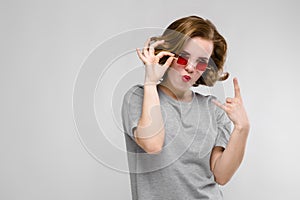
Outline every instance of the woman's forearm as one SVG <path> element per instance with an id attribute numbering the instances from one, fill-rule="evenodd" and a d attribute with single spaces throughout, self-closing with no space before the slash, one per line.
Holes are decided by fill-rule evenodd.
<path id="1" fill-rule="evenodd" d="M 217 181 L 218 182 L 222 185 L 226 184 L 230 179 L 233 175 L 240 165 L 243 159 L 248 135 L 250 128 L 249 126 L 243 127 L 237 127 L 235 126 L 232 133 L 229 141 L 226 148 L 222 154 L 216 162 L 214 169 L 214 174 Z"/>
<path id="2" fill-rule="evenodd" d="M 144 96 L 142 109 L 142 113 L 140 118 L 138 124 L 135 134 L 137 143 L 148 153 L 158 153 L 162 148 L 164 141 L 165 136 L 165 132 L 163 120 L 161 112 L 160 103 L 157 88 L 155 84 L 148 84 L 150 85 L 144 84 Z"/>

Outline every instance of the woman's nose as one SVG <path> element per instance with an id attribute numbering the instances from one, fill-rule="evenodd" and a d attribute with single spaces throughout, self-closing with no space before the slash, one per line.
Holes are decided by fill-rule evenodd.
<path id="1" fill-rule="evenodd" d="M 189 72 L 190 73 L 194 72 L 195 68 L 194 67 L 191 63 L 189 63 L 185 66 L 185 70 Z"/>

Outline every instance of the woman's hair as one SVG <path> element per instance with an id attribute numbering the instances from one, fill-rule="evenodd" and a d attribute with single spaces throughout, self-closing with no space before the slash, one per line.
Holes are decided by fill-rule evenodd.
<path id="1" fill-rule="evenodd" d="M 196 16 L 189 16 L 177 20 L 170 24 L 161 36 L 157 37 L 152 37 L 150 41 L 164 40 L 165 42 L 161 45 L 158 46 L 155 50 L 155 54 L 156 54 L 162 51 L 168 51 L 177 54 L 181 52 L 183 48 L 185 43 L 190 39 L 194 37 L 200 37 L 204 39 L 211 40 L 214 46 L 212 54 L 209 60 L 208 67 L 202 75 L 196 82 L 193 86 L 196 87 L 200 85 L 213 86 L 217 81 L 221 81 L 226 80 L 229 76 L 228 72 L 223 73 L 223 67 L 226 59 L 227 45 L 225 40 L 221 34 L 220 35 L 213 23 L 206 19 Z M 166 61 L 168 57 L 163 57 L 160 61 L 161 65 Z"/>

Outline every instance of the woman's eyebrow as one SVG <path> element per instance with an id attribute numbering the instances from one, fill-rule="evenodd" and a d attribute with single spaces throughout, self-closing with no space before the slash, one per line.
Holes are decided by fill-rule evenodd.
<path id="1" fill-rule="evenodd" d="M 190 53 L 184 50 L 181 52 L 186 55 L 192 55 Z M 210 58 L 204 57 L 199 57 L 196 59 L 203 59 L 208 60 Z"/>

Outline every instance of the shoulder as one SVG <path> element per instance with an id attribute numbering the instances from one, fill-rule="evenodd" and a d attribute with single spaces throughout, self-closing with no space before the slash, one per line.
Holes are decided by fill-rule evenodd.
<path id="1" fill-rule="evenodd" d="M 213 99 L 217 100 L 217 97 L 213 95 L 207 95 L 201 94 L 197 92 L 194 92 L 196 99 L 201 102 L 213 103 L 212 101 Z"/>
<path id="2" fill-rule="evenodd" d="M 216 113 L 222 112 L 221 109 L 211 100 L 216 100 L 220 102 L 220 100 L 215 96 L 210 94 L 208 95 L 201 94 L 197 92 L 195 92 L 195 96 L 197 100 L 197 103 L 201 105 L 201 106 L 205 106 L 208 110 L 213 112 Z"/>
<path id="3" fill-rule="evenodd" d="M 143 85 L 139 84 L 132 86 L 126 93 L 125 95 L 134 93 L 134 94 L 138 95 L 143 94 L 144 89 Z"/>
<path id="4" fill-rule="evenodd" d="M 124 100 L 131 100 L 133 98 L 139 98 L 143 97 L 144 92 L 144 88 L 143 85 L 139 84 L 133 86 L 125 93 L 124 98 Z"/>

